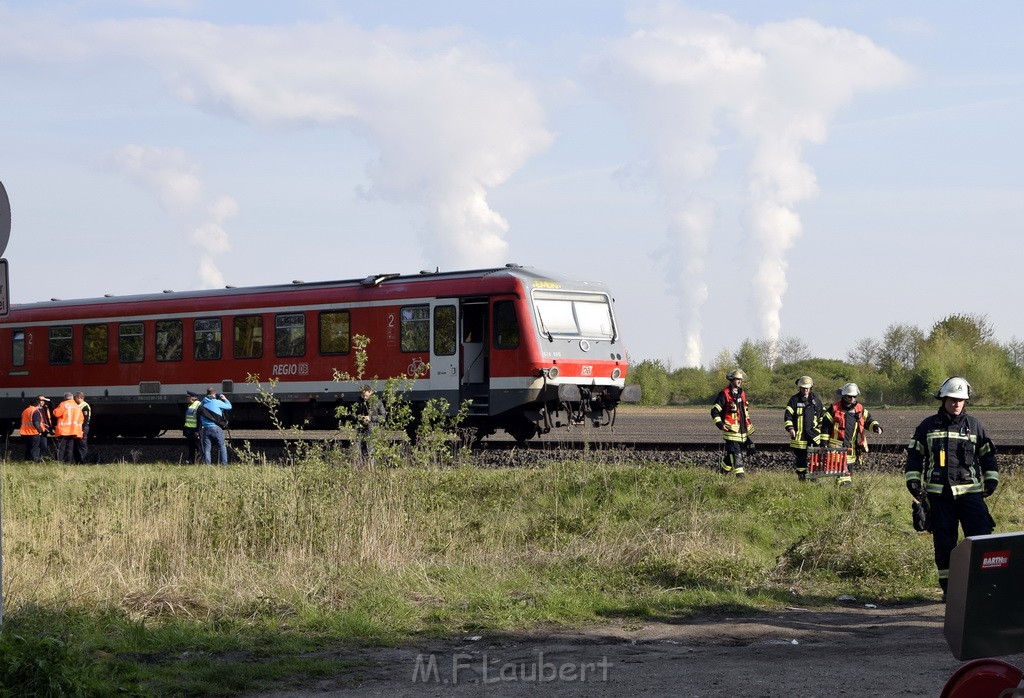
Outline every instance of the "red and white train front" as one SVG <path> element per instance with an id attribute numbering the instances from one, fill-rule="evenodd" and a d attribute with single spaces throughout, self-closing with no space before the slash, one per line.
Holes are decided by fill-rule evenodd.
<path id="1" fill-rule="evenodd" d="M 590 421 L 596 426 L 613 424 L 616 406 L 621 402 L 636 402 L 640 396 L 639 386 L 626 386 L 627 358 L 613 310 L 613 299 L 604 284 L 560 278 L 551 274 L 535 275 L 524 271 L 517 274 L 523 285 L 522 302 L 519 308 L 525 323 L 520 354 L 506 357 L 518 363 L 514 366 L 501 365 L 501 354 L 497 351 L 497 364 L 492 363 L 490 384 L 491 402 L 500 408 L 506 406 L 512 411 L 503 427 L 519 441 L 561 427 Z M 501 319 L 496 311 L 499 336 Z"/>

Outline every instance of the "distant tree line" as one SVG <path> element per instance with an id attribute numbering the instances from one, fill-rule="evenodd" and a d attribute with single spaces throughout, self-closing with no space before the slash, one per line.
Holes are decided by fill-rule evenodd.
<path id="1" fill-rule="evenodd" d="M 673 368 L 660 360 L 645 360 L 631 366 L 627 382 L 642 386 L 642 405 L 681 405 L 710 403 L 726 383 L 726 373 L 737 366 L 747 374 L 745 388 L 751 401 L 761 405 L 783 405 L 796 391 L 795 380 L 804 374 L 813 377 L 817 394 L 828 401 L 845 382 L 856 382 L 862 391 L 862 400 L 869 405 L 915 405 L 935 402 L 931 395 L 948 376 L 964 375 L 973 386 L 973 405 L 1021 405 L 1024 388 L 1024 340 L 1013 339 L 1004 345 L 996 342 L 994 329 L 985 315 L 953 314 L 935 323 L 927 333 L 910 324 L 891 324 L 880 338 L 864 338 L 857 342 L 844 360 L 812 358 L 805 342 L 788 336 L 776 342 L 745 340 L 736 351 L 723 350 L 708 367 Z"/>

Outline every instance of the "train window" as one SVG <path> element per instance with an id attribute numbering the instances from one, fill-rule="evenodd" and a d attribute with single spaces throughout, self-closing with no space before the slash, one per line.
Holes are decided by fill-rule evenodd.
<path id="1" fill-rule="evenodd" d="M 429 352 L 429 329 L 430 311 L 427 305 L 421 306 L 410 306 L 401 308 L 400 337 L 401 352 Z"/>
<path id="2" fill-rule="evenodd" d="M 140 322 L 136 323 L 120 323 L 119 328 L 118 353 L 120 362 L 125 363 L 143 362 L 144 354 L 144 325 Z"/>
<path id="3" fill-rule="evenodd" d="M 275 353 L 277 357 L 296 357 L 305 355 L 305 314 L 280 314 L 276 316 L 275 325 Z"/>
<path id="4" fill-rule="evenodd" d="M 239 359 L 252 358 L 261 358 L 263 353 L 263 316 L 241 316 L 234 318 L 234 357 Z"/>
<path id="5" fill-rule="evenodd" d="M 586 293 L 569 293 L 549 291 L 534 291 L 534 302 L 541 327 L 541 332 L 546 334 L 579 337 L 588 337 L 602 339 L 614 339 L 614 335 L 610 305 L 606 296 L 602 294 Z"/>
<path id="6" fill-rule="evenodd" d="M 109 356 L 108 333 L 108 326 L 105 324 L 94 324 L 83 326 L 83 359 L 85 364 L 98 364 L 107 363 Z"/>
<path id="7" fill-rule="evenodd" d="M 440 356 L 450 356 L 456 354 L 456 309 L 454 305 L 444 305 L 434 307 L 434 354 Z"/>
<path id="8" fill-rule="evenodd" d="M 520 329 L 513 301 L 496 301 L 494 306 L 495 346 L 499 348 L 515 348 L 519 346 L 520 334 Z"/>
<path id="9" fill-rule="evenodd" d="M 610 307 L 606 299 L 602 295 L 585 301 L 574 301 L 573 305 L 581 334 L 586 336 L 613 339 L 613 331 Z"/>
<path id="10" fill-rule="evenodd" d="M 222 341 L 221 332 L 222 326 L 220 318 L 204 318 L 194 320 L 194 359 L 199 360 L 219 360 L 221 356 L 221 345 Z"/>
<path id="11" fill-rule="evenodd" d="M 12 331 L 12 366 L 23 366 L 25 363 L 25 331 L 20 329 Z"/>
<path id="12" fill-rule="evenodd" d="M 319 348 L 321 354 L 342 354 L 350 352 L 350 311 L 328 311 L 320 313 L 319 320 Z"/>
<path id="13" fill-rule="evenodd" d="M 183 322 L 179 320 L 156 321 L 156 361 L 180 361 L 183 356 Z"/>
<path id="14" fill-rule="evenodd" d="M 70 326 L 58 326 L 49 328 L 49 363 L 55 365 L 65 365 L 72 363 L 72 342 L 73 328 Z"/>

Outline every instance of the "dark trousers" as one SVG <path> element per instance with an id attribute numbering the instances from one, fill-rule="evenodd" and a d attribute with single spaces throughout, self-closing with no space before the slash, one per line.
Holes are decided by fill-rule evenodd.
<path id="1" fill-rule="evenodd" d="M 724 473 L 740 475 L 744 474 L 744 457 L 747 446 L 746 442 L 727 440 L 725 442 L 725 452 L 721 464 L 721 468 Z"/>
<path id="2" fill-rule="evenodd" d="M 193 428 L 187 427 L 183 429 L 183 434 L 186 440 L 188 453 L 188 463 L 192 464 L 196 464 L 199 460 L 203 452 L 201 433 L 199 427 Z"/>
<path id="3" fill-rule="evenodd" d="M 801 448 L 791 447 L 791 450 L 794 456 L 794 469 L 798 476 L 802 479 L 805 477 L 808 469 L 808 453 L 806 448 Z"/>
<path id="4" fill-rule="evenodd" d="M 43 440 L 45 435 L 38 434 L 34 435 L 29 435 L 25 436 L 26 442 L 25 461 L 34 462 L 40 462 L 42 458 Z"/>
<path id="5" fill-rule="evenodd" d="M 88 456 L 88 439 L 89 427 L 84 425 L 83 430 L 83 437 L 80 439 L 76 439 L 74 446 L 74 462 L 78 464 L 85 464 Z"/>
<path id="6" fill-rule="evenodd" d="M 79 439 L 73 436 L 59 436 L 57 446 L 57 458 L 60 463 L 74 463 L 75 442 Z"/>
<path id="7" fill-rule="evenodd" d="M 375 448 L 374 444 L 375 434 L 375 429 L 357 429 L 356 440 L 356 448 L 361 462 L 372 464 Z"/>
<path id="8" fill-rule="evenodd" d="M 994 526 L 982 494 L 966 494 L 954 499 L 950 487 L 946 487 L 941 495 L 929 493 L 928 500 L 931 517 L 935 561 L 938 572 L 940 585 L 944 591 L 947 585 L 951 552 L 956 547 L 958 540 L 958 526 L 962 526 L 964 535 L 969 536 L 990 534 Z"/>

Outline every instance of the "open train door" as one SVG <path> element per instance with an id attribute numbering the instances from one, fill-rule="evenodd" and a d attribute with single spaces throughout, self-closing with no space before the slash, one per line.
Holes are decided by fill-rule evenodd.
<path id="1" fill-rule="evenodd" d="M 431 301 L 430 383 L 430 392 L 433 397 L 443 397 L 448 401 L 450 413 L 454 414 L 458 410 L 460 401 L 459 388 L 459 368 L 460 364 L 458 326 L 458 308 L 457 301 L 450 299 L 439 299 Z"/>

